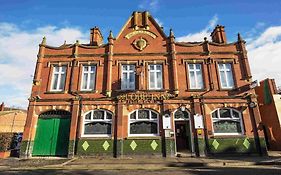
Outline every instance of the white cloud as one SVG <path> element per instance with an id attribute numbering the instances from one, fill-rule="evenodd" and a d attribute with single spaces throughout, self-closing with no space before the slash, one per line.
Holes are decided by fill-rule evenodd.
<path id="1" fill-rule="evenodd" d="M 182 36 L 177 38 L 177 41 L 193 42 L 196 41 L 203 41 L 204 37 L 207 37 L 208 40 L 211 40 L 210 35 L 212 31 L 216 25 L 218 21 L 218 18 L 216 14 L 209 22 L 207 26 L 202 30 L 200 32 L 188 34 L 189 35 Z"/>
<path id="2" fill-rule="evenodd" d="M 151 11 L 157 11 L 159 8 L 159 0 L 144 0 L 137 6 L 141 9 Z"/>
<path id="3" fill-rule="evenodd" d="M 63 28 L 58 28 L 55 26 L 48 26 L 37 28 L 31 31 L 22 30 L 21 28 L 14 24 L 8 23 L 0 23 L 0 72 L 1 78 L 0 85 L 0 89 L 4 89 L 6 93 L 0 92 L 1 99 L 0 100 L 4 101 L 7 105 L 12 106 L 26 107 L 28 103 L 27 99 L 30 93 L 32 78 L 31 76 L 33 75 L 37 58 L 38 49 L 38 45 L 42 40 L 43 36 L 46 36 L 48 45 L 58 46 L 62 44 L 66 39 L 67 43 L 74 43 L 78 39 L 83 43 L 88 42 L 88 34 L 83 33 L 80 29 L 76 28 L 71 28 L 67 27 Z"/>
<path id="4" fill-rule="evenodd" d="M 247 46 L 248 51 L 248 55 L 250 63 L 253 76 L 253 78 L 258 80 L 262 80 L 266 78 L 274 78 L 278 86 L 281 86 L 281 71 L 280 67 L 281 63 L 281 26 L 271 26 L 273 27 L 268 27 L 266 30 L 256 37 L 254 38 L 250 38 L 245 41 L 250 40 L 250 41 Z"/>

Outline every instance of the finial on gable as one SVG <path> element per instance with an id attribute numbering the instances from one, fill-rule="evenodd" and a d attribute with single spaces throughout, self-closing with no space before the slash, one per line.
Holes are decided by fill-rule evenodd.
<path id="1" fill-rule="evenodd" d="M 42 45 L 46 45 L 46 37 L 44 36 L 42 41 L 41 44 Z"/>
<path id="2" fill-rule="evenodd" d="M 174 37 L 174 33 L 171 27 L 170 32 L 170 37 Z"/>

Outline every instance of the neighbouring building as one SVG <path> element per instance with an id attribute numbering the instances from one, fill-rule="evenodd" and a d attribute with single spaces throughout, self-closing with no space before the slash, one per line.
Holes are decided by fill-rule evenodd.
<path id="1" fill-rule="evenodd" d="M 281 150 L 281 95 L 280 90 L 277 89 L 274 79 L 266 79 L 262 81 L 261 81 L 259 86 L 255 88 L 256 92 L 258 96 L 258 101 L 262 122 L 262 126 L 264 130 L 264 134 L 268 148 L 268 149 L 273 150 Z"/>
<path id="2" fill-rule="evenodd" d="M 23 137 L 21 152 L 21 157 L 42 156 L 56 156 L 105 155 L 117 157 L 121 155 L 151 155 L 170 156 L 187 154 L 199 156 L 218 154 L 262 154 L 266 153 L 265 143 L 262 130 L 258 127 L 261 120 L 255 92 L 251 87 L 251 73 L 244 41 L 239 34 L 236 42 L 228 43 L 226 37 L 224 26 L 217 25 L 211 34 L 212 42 L 205 38 L 198 42 L 177 42 L 171 29 L 168 37 L 149 12 L 134 12 L 116 37 L 110 32 L 107 38 L 107 43 L 103 43 L 104 39 L 102 34 L 98 27 L 91 28 L 89 44 L 83 44 L 78 41 L 73 44 L 65 43 L 58 47 L 48 46 L 45 37 L 40 45 L 31 94 L 29 100 L 28 115 Z"/>
<path id="3" fill-rule="evenodd" d="M 4 103 L 3 102 L 0 106 L 0 133 L 23 133 L 26 120 L 27 114 L 26 110 L 5 107 Z"/>

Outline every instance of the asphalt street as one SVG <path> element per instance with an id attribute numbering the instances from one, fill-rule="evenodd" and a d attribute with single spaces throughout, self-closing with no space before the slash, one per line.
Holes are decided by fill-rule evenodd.
<path id="1" fill-rule="evenodd" d="M 253 166 L 251 167 L 205 167 L 183 168 L 159 170 L 103 170 L 71 169 L 39 169 L 27 170 L 21 169 L 0 171 L 0 175 L 12 175 L 16 174 L 25 175 L 62 175 L 60 174 L 67 175 L 73 174 L 76 175 L 227 175 L 260 175 L 281 175 L 281 166 Z"/>

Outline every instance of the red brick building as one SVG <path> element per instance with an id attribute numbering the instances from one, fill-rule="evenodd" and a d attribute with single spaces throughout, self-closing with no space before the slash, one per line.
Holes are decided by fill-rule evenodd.
<path id="1" fill-rule="evenodd" d="M 103 43 L 104 38 L 97 27 L 91 29 L 90 44 L 82 44 L 78 41 L 74 44 L 64 44 L 58 47 L 48 46 L 45 37 L 40 45 L 28 111 L 28 116 L 23 138 L 24 142 L 21 149 L 21 155 L 25 157 L 38 156 L 106 155 L 115 155 L 149 154 L 167 156 L 185 153 L 189 154 L 204 155 L 227 153 L 265 153 L 263 134 L 257 127 L 260 121 L 260 115 L 256 103 L 255 92 L 250 89 L 251 75 L 244 41 L 239 34 L 237 42 L 227 43 L 226 34 L 223 26 L 217 25 L 211 35 L 212 41 L 205 40 L 198 42 L 177 42 L 171 29 L 168 37 L 148 12 L 134 12 L 116 37 L 111 32 L 107 38 L 107 43 Z"/>
<path id="2" fill-rule="evenodd" d="M 281 150 L 281 97 L 280 90 L 277 89 L 274 79 L 266 79 L 262 81 L 261 81 L 259 86 L 255 88 L 256 92 L 258 96 L 258 102 L 262 121 L 262 125 L 264 129 L 265 135 L 264 133 L 267 143 L 268 149 L 273 150 Z"/>

